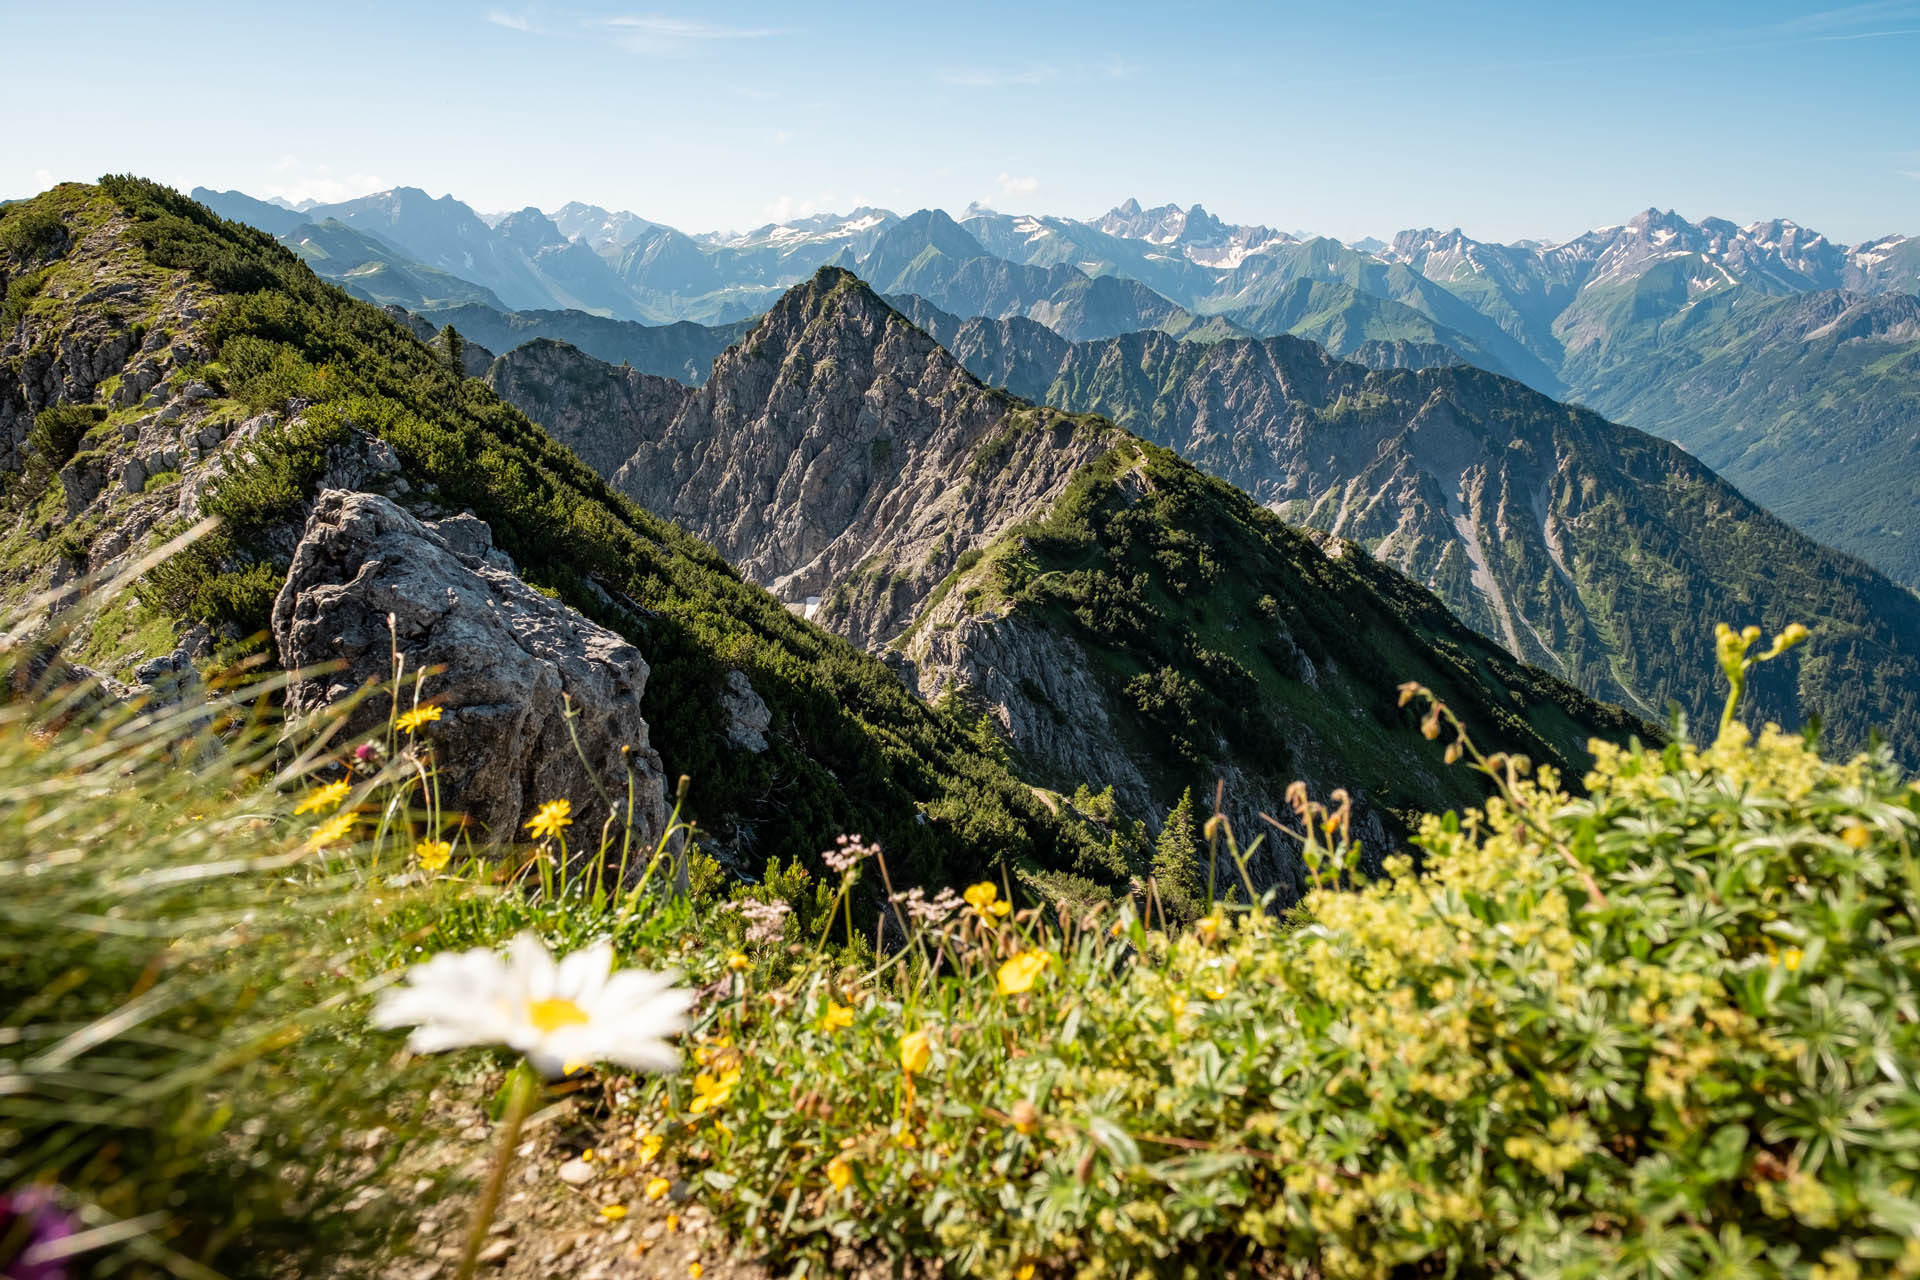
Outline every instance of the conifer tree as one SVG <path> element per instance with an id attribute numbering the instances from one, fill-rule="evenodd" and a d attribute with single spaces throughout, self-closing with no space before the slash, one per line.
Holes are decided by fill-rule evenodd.
<path id="1" fill-rule="evenodd" d="M 1190 787 L 1168 815 L 1155 844 L 1153 872 L 1161 902 L 1169 923 L 1184 923 L 1197 918 L 1206 907 L 1198 866 L 1200 847 L 1194 820 L 1194 803 Z"/>
<path id="2" fill-rule="evenodd" d="M 457 377 L 465 377 L 464 358 L 464 340 L 451 324 L 446 324 L 440 332 L 439 340 L 450 367 Z"/>

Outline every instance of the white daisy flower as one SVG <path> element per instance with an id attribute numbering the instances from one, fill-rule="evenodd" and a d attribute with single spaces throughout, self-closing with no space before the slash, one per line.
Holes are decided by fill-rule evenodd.
<path id="1" fill-rule="evenodd" d="M 438 955 L 408 970 L 405 984 L 384 992 L 372 1013 L 372 1024 L 381 1028 L 414 1027 L 407 1044 L 416 1053 L 498 1043 L 521 1053 L 536 1070 L 551 1079 L 591 1063 L 606 1062 L 652 1072 L 670 1072 L 678 1066 L 679 1054 L 665 1038 L 685 1030 L 693 993 L 670 986 L 673 975 L 634 969 L 612 972 L 613 950 L 607 941 L 573 952 L 557 963 L 537 937 L 527 932 L 514 939 L 505 957 L 487 948 Z"/>

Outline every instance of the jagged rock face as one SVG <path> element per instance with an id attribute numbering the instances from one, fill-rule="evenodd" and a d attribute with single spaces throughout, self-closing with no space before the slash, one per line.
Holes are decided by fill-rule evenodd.
<path id="1" fill-rule="evenodd" d="M 630 457 L 613 473 L 613 484 L 647 508 L 681 523 L 794 608 L 820 603 L 818 620 L 869 648 L 895 634 L 965 550 L 980 545 L 1048 499 L 1086 462 L 1102 453 L 1117 433 L 1054 411 L 1027 406 L 982 385 L 927 336 L 844 272 L 826 271 L 788 294 L 743 344 L 722 357 L 709 380 L 664 427 L 645 429 Z"/>
<path id="2" fill-rule="evenodd" d="M 1562 676 L 1594 696 L 1657 718 L 1673 698 L 1699 723 L 1717 714 L 1710 622 L 1747 619 L 1775 630 L 1795 620 L 1813 627 L 1836 661 L 1749 693 L 1756 714 L 1789 725 L 1816 709 L 1841 743 L 1860 745 L 1870 729 L 1912 723 L 1920 674 L 1920 602 L 1860 564 L 1798 536 L 1673 445 L 1470 367 L 1371 372 L 1291 337 L 1201 344 L 1138 333 L 1098 343 L 1026 342 L 1001 323 L 969 320 L 952 328 L 961 357 L 986 380 L 1003 379 L 1018 393 L 1112 419 L 1242 488 L 1290 520 L 1350 538 L 1440 596 L 1455 614 L 1520 657 Z M 1832 324 L 1856 312 L 1812 315 Z M 1876 671 L 1871 680 L 1836 675 Z"/>
<path id="3" fill-rule="evenodd" d="M 338 662 L 342 669 L 292 683 L 287 696 L 290 716 L 310 716 L 391 675 L 394 645 L 411 673 L 444 666 L 424 684 L 424 697 L 445 709 L 432 730 L 442 800 L 449 810 L 467 812 L 491 843 L 511 841 L 539 803 L 564 797 L 573 803 L 578 843 L 595 841 L 610 812 L 603 795 L 622 805 L 631 771 L 635 804 L 630 817 L 613 811 L 615 822 L 630 820 L 636 847 L 651 848 L 665 831 L 665 781 L 640 708 L 649 670 L 640 652 L 620 637 L 534 590 L 479 550 L 478 521 L 464 518 L 447 538 L 382 496 L 328 489 L 318 497 L 273 612 L 273 633 L 283 666 L 292 671 Z M 362 729 L 387 715 L 387 700 L 376 695 L 354 714 Z"/>
<path id="4" fill-rule="evenodd" d="M 486 382 L 496 393 L 526 413 L 602 475 L 610 475 L 634 454 L 640 442 L 635 433 L 648 424 L 671 420 L 694 392 L 678 382 L 592 359 L 565 342 L 537 338 L 496 359 L 486 371 Z"/>

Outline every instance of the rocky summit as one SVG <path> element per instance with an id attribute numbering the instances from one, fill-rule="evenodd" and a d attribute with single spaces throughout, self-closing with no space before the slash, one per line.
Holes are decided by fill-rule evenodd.
<path id="1" fill-rule="evenodd" d="M 1590 734 L 1629 734 L 1641 725 L 1512 660 L 1453 619 L 1437 600 L 1343 540 L 1317 541 L 1288 527 L 1248 498 L 1100 419 L 1039 406 L 982 383 L 927 334 L 849 273 L 828 267 L 784 296 L 682 405 L 620 422 L 633 453 L 609 474 L 616 487 L 695 532 L 796 611 L 884 658 L 923 698 L 984 714 L 1035 779 L 1059 791 L 1112 787 L 1122 811 L 1153 823 L 1183 792 L 1224 780 L 1226 806 L 1249 829 L 1281 807 L 1288 782 L 1353 789 L 1362 823 L 1376 843 L 1388 843 L 1419 797 L 1451 787 L 1418 738 L 1397 731 L 1393 672 L 1442 684 L 1489 736 L 1545 760 L 1576 763 Z M 566 438 L 591 426 L 596 453 L 609 426 L 593 411 L 596 361 L 573 352 L 566 371 L 521 405 Z M 502 356 L 490 377 L 510 388 L 553 351 Z M 1297 886 L 1299 871 L 1276 845 L 1261 869 L 1265 882 Z M 1436 646 L 1458 659 L 1435 665 Z"/>

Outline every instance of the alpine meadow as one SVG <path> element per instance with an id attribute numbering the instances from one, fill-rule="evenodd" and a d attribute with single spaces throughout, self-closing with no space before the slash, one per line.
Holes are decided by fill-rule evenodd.
<path id="1" fill-rule="evenodd" d="M 211 0 L 165 11 L 110 0 L 80 64 L 62 11 L 11 13 L 0 147 L 0 1280 L 697 1280 L 1167 1277 L 1920 1280 L 1920 150 L 1920 3 L 1465 7 L 1063 4 L 914 10 L 742 0 L 685 10 L 427 3 L 305 16 Z"/>

